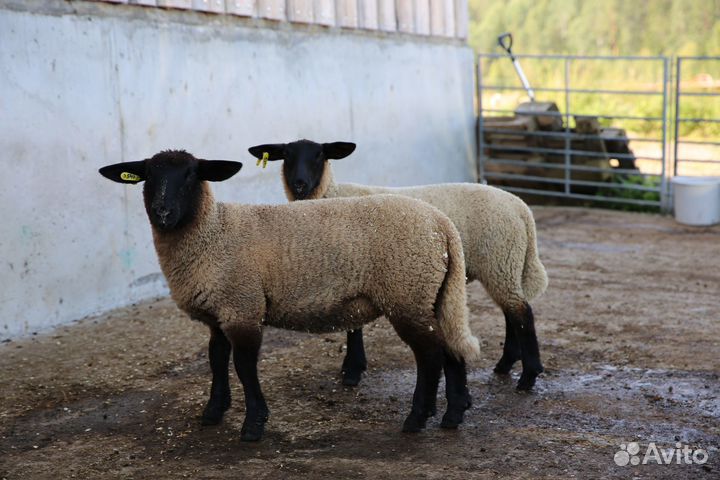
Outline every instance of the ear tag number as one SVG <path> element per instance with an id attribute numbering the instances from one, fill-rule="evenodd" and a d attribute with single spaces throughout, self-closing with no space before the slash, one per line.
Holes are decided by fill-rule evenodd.
<path id="1" fill-rule="evenodd" d="M 263 154 L 262 158 L 257 160 L 256 165 L 256 166 L 260 166 L 261 162 L 262 163 L 262 167 L 263 169 L 266 168 L 269 158 L 269 153 L 267 152 L 263 152 Z"/>
<path id="2" fill-rule="evenodd" d="M 127 181 L 140 181 L 141 177 L 132 173 L 127 172 L 123 172 L 119 175 L 121 179 Z"/>

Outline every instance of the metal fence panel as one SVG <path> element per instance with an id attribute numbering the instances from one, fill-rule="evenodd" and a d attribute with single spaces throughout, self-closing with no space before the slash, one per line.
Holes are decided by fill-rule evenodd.
<path id="1" fill-rule="evenodd" d="M 665 208 L 667 196 L 667 144 L 670 62 L 666 57 L 622 57 L 543 55 L 516 55 L 517 59 L 531 67 L 528 76 L 537 101 L 522 102 L 525 91 L 515 75 L 511 61 L 503 54 L 481 54 L 478 59 L 478 127 L 479 179 L 514 192 L 603 203 Z M 638 71 L 648 71 L 650 78 L 629 89 L 624 82 L 622 61 L 632 65 L 642 64 Z M 641 100 L 643 115 L 617 107 Z M 533 72 L 552 79 L 553 84 L 543 85 L 533 84 Z"/>
<path id="2" fill-rule="evenodd" d="M 673 175 L 689 175 L 716 176 L 720 175 L 720 118 L 709 115 L 703 115 L 704 111 L 698 108 L 699 104 L 713 104 L 720 112 L 720 57 L 709 57 L 678 57 L 676 61 L 675 88 L 675 112 L 673 158 Z M 691 77 L 691 71 L 695 69 L 695 78 Z"/>

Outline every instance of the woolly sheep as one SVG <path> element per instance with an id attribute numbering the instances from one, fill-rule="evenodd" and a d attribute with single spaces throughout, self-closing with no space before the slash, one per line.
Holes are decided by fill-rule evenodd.
<path id="1" fill-rule="evenodd" d="M 448 405 L 441 427 L 457 428 L 470 401 L 466 383 L 465 360 L 478 356 L 479 344 L 468 328 L 465 296 L 464 265 L 459 234 L 448 218 L 432 207 L 419 201 L 396 196 L 383 196 L 267 206 L 216 203 L 207 181 L 222 181 L 236 174 L 242 166 L 239 162 L 200 160 L 183 151 L 164 151 L 146 160 L 109 165 L 100 169 L 101 175 L 120 183 L 145 182 L 143 193 L 158 258 L 175 303 L 192 317 L 210 327 L 209 359 L 213 376 L 210 398 L 202 416 L 205 424 L 217 424 L 230 405 L 228 363 L 231 349 L 237 373 L 244 387 L 246 414 L 240 439 L 252 442 L 261 439 L 269 413 L 257 376 L 257 362 L 262 336 L 262 325 L 312 332 L 325 332 L 355 328 L 384 314 L 404 341 L 412 348 L 417 364 L 417 380 L 412 408 L 403 425 L 403 431 L 419 431 L 434 412 L 440 371 L 446 368 Z"/>
<path id="2" fill-rule="evenodd" d="M 515 195 L 490 186 L 466 183 L 433 185 L 414 187 L 394 188 L 334 183 L 329 159 L 344 158 L 354 151 L 356 144 L 343 142 L 322 145 L 308 140 L 301 140 L 292 143 L 259 145 L 248 149 L 253 156 L 270 160 L 283 160 L 283 184 L 289 201 L 326 198 L 355 197 L 384 193 L 404 195 L 425 201 L 436 207 L 450 218 L 458 229 L 462 238 L 467 270 L 467 281 L 479 280 L 495 303 L 500 306 L 505 316 L 506 332 L 503 354 L 495 368 L 497 374 L 508 374 L 516 360 L 522 360 L 523 370 L 517 386 L 520 390 L 531 390 L 542 369 L 532 310 L 528 302 L 545 291 L 547 284 L 547 275 L 538 255 L 534 218 L 528 206 Z M 366 365 L 361 329 L 348 332 L 348 347 L 342 370 L 344 385 L 354 385 L 358 383 Z M 337 146 L 328 152 L 327 145 L 345 145 L 338 156 Z"/>

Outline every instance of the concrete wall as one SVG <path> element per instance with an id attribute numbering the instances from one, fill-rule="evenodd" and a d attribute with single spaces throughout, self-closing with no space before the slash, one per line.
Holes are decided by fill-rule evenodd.
<path id="1" fill-rule="evenodd" d="M 0 216 L 0 338 L 25 334 L 165 292 L 141 199 L 141 187 L 113 184 L 96 173 L 104 164 L 142 159 L 166 148 L 184 148 L 200 157 L 241 160 L 246 167 L 232 180 L 214 187 L 220 200 L 256 203 L 284 202 L 277 163 L 260 170 L 245 149 L 253 144 L 309 138 L 321 141 L 350 140 L 360 145 L 354 155 L 335 164 L 339 180 L 378 184 L 405 185 L 474 179 L 473 59 L 470 49 L 456 41 L 329 30 L 321 27 L 274 26 L 270 23 L 233 17 L 83 2 L 0 0 Z"/>

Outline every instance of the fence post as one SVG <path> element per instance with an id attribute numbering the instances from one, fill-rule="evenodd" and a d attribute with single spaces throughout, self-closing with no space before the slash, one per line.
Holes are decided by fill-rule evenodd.
<path id="1" fill-rule="evenodd" d="M 565 179 L 564 189 L 566 194 L 571 193 L 570 188 L 571 172 L 570 168 L 571 164 L 570 157 L 570 149 L 571 145 L 570 134 L 570 82 L 570 62 L 569 58 L 565 58 L 564 65 L 565 102 L 565 140 L 564 144 L 565 152 L 565 160 L 564 181 Z"/>
<path id="2" fill-rule="evenodd" d="M 482 59 L 479 55 L 477 58 L 477 77 L 476 81 L 477 89 L 477 109 L 478 113 L 476 142 L 477 154 L 477 181 L 480 183 L 484 183 L 484 164 L 483 157 L 484 135 L 483 131 L 484 127 L 482 100 Z"/>
<path id="3" fill-rule="evenodd" d="M 663 57 L 663 92 L 662 99 L 663 103 L 662 108 L 662 137 L 661 146 L 662 150 L 661 191 L 661 200 L 660 204 L 661 212 L 668 212 L 670 208 L 668 180 L 668 160 L 667 156 L 668 150 L 667 140 L 668 120 L 668 88 L 671 81 L 670 74 L 670 65 L 668 57 Z"/>
<path id="4" fill-rule="evenodd" d="M 681 80 L 681 67 L 682 57 L 677 57 L 676 62 L 675 89 L 675 99 L 674 122 L 674 136 L 673 159 L 673 176 L 677 175 L 677 169 L 679 130 L 680 123 L 677 118 L 680 118 L 680 98 L 681 90 L 680 86 Z"/>

